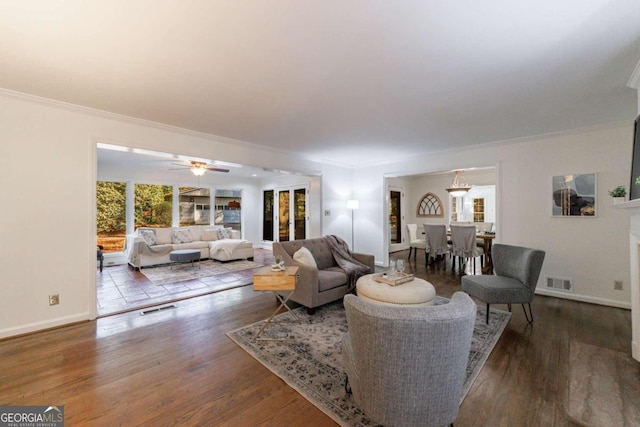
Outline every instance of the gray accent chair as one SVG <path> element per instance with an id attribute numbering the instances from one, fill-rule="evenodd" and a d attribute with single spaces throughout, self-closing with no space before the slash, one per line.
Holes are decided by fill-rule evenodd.
<path id="1" fill-rule="evenodd" d="M 383 425 L 398 427 L 409 426 L 443 426 L 453 423 L 458 414 L 470 351 L 477 306 L 469 296 L 461 292 L 456 292 L 448 304 L 417 308 L 397 307 L 370 303 L 352 295 L 346 295 L 344 299 L 348 328 L 342 342 L 344 368 L 347 375 L 347 384 L 357 405 L 372 420 Z"/>
<path id="2" fill-rule="evenodd" d="M 545 256 L 545 252 L 541 250 L 503 244 L 493 244 L 492 249 L 492 255 L 494 275 L 463 276 L 461 290 L 487 304 L 486 322 L 489 323 L 489 314 L 490 304 L 508 304 L 509 311 L 511 311 L 511 304 L 522 304 L 526 319 L 530 323 L 534 322 L 531 305 Z M 527 314 L 525 303 L 529 308 L 529 313 Z"/>
<path id="3" fill-rule="evenodd" d="M 278 257 L 288 266 L 299 266 L 296 289 L 289 299 L 306 307 L 308 314 L 313 314 L 316 307 L 341 299 L 348 291 L 348 277 L 344 270 L 339 267 L 334 258 L 329 246 L 324 238 L 313 238 L 272 243 L 273 257 Z M 304 246 L 309 250 L 317 263 L 317 268 L 293 260 L 294 253 Z M 373 255 L 353 252 L 352 257 L 369 267 L 371 272 L 375 272 L 375 260 Z"/>

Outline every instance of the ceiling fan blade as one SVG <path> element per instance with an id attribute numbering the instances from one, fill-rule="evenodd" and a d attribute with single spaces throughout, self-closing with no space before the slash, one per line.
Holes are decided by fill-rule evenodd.
<path id="1" fill-rule="evenodd" d="M 211 171 L 227 173 L 229 172 L 229 169 L 219 168 L 215 168 L 207 167 L 206 169 L 209 171 Z"/>

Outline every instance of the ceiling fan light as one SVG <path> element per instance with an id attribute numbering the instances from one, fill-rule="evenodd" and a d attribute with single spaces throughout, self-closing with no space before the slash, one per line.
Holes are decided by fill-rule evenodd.
<path id="1" fill-rule="evenodd" d="M 196 176 L 203 176 L 205 173 L 207 169 L 206 164 L 198 162 L 192 162 L 192 164 L 190 168 L 191 172 Z"/>

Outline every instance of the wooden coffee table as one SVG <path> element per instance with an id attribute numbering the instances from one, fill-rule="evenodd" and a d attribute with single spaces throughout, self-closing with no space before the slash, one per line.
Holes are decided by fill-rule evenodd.
<path id="1" fill-rule="evenodd" d="M 254 339 L 257 339 L 270 323 L 275 316 L 280 310 L 281 307 L 285 307 L 297 320 L 300 320 L 295 312 L 292 311 L 286 304 L 286 303 L 294 292 L 297 282 L 298 274 L 298 267 L 288 267 L 283 271 L 274 271 L 269 267 L 262 268 L 253 275 L 253 287 L 254 291 L 272 291 L 280 303 L 262 327 Z M 284 292 L 289 291 L 284 300 L 278 292 Z"/>

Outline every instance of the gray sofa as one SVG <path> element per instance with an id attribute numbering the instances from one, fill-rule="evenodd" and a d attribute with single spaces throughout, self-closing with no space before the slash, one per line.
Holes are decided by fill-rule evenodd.
<path id="1" fill-rule="evenodd" d="M 458 414 L 469 355 L 476 314 L 476 305 L 469 296 L 461 292 L 455 292 L 448 304 L 417 308 L 400 307 L 373 304 L 353 295 L 347 295 L 343 298 L 349 328 L 342 341 L 343 361 L 353 399 L 370 419 L 383 425 L 398 427 L 409 426 L 440 427 L 453 423 Z"/>
<path id="2" fill-rule="evenodd" d="M 348 277 L 344 270 L 339 267 L 334 258 L 330 248 L 324 238 L 307 239 L 273 243 L 273 256 L 279 258 L 288 266 L 299 266 L 297 287 L 290 299 L 306 307 L 309 314 L 313 314 L 316 307 L 341 299 L 348 292 Z M 309 250 L 317 263 L 317 268 L 293 260 L 294 253 L 304 246 Z M 351 252 L 352 256 L 361 263 L 369 266 L 371 273 L 375 271 L 374 255 Z"/>

